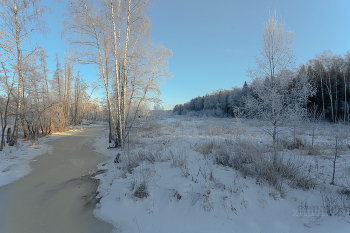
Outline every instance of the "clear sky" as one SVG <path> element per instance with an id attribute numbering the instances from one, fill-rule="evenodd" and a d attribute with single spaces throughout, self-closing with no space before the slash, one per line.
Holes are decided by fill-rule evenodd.
<path id="1" fill-rule="evenodd" d="M 264 23 L 267 19 L 270 10 L 276 9 L 277 15 L 282 18 L 286 26 L 295 33 L 294 49 L 298 57 L 297 65 L 315 57 L 315 53 L 321 53 L 325 50 L 331 49 L 334 54 L 343 54 L 350 49 L 350 0 L 197 0 L 156 0 L 152 9 L 149 13 L 152 23 L 152 36 L 156 44 L 160 43 L 173 51 L 173 56 L 170 60 L 170 70 L 174 75 L 162 88 L 162 97 L 164 109 L 171 109 L 177 104 L 184 103 L 195 97 L 204 95 L 219 89 L 230 89 L 235 86 L 242 87 L 245 81 L 249 81 L 245 71 L 249 65 L 254 67 L 254 56 L 258 54 L 261 44 L 261 37 Z M 42 2 L 52 8 L 53 13 L 45 17 L 52 32 L 44 39 L 39 39 L 53 60 L 55 51 L 63 57 L 64 52 L 68 50 L 59 33 L 63 10 L 63 8 L 46 0 Z M 96 72 L 92 66 L 81 66 L 80 68 L 85 79 L 91 81 L 97 81 Z M 54 69 L 53 62 L 50 67 Z"/>

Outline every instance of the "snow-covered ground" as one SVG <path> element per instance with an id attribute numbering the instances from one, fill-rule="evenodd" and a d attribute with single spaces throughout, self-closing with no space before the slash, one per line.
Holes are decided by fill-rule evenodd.
<path id="1" fill-rule="evenodd" d="M 284 161 L 286 171 L 298 171 L 288 176 L 266 179 L 272 147 L 271 137 L 266 134 L 260 121 L 240 119 L 198 118 L 175 117 L 142 119 L 135 125 L 135 129 L 124 150 L 116 149 L 108 149 L 108 132 L 99 136 L 95 144 L 96 151 L 107 155 L 111 158 L 105 163 L 99 165 L 99 169 L 108 170 L 97 177 L 102 181 L 98 191 L 101 199 L 95 211 L 95 215 L 114 224 L 117 232 L 162 232 L 282 232 L 350 232 L 350 226 L 350 148 L 349 126 L 336 127 L 328 124 L 317 124 L 313 148 L 311 147 L 312 135 L 312 128 L 307 125 L 298 126 L 295 131 L 290 127 L 285 127 L 279 134 L 280 149 L 279 153 Z M 338 142 L 338 157 L 336 162 L 335 185 L 330 185 L 335 151 L 335 134 Z M 118 153 L 122 154 L 116 164 L 114 160 Z M 294 135 L 298 144 L 293 146 Z M 251 172 L 261 171 L 260 176 Z M 263 165 L 259 166 L 256 162 L 261 160 Z"/>
<path id="2" fill-rule="evenodd" d="M 29 174 L 32 170 L 29 164 L 38 156 L 46 153 L 50 154 L 52 149 L 50 145 L 57 139 L 80 132 L 84 129 L 81 128 L 77 128 L 61 133 L 55 133 L 49 136 L 41 138 L 34 142 L 27 140 L 19 139 L 17 145 L 13 147 L 7 146 L 4 147 L 3 151 L 0 151 L 0 186 L 2 186 L 13 182 Z"/>
<path id="3" fill-rule="evenodd" d="M 280 154 L 288 166 L 299 169 L 298 177 L 279 177 L 274 184 L 263 175 L 258 176 L 250 171 L 265 170 L 251 162 L 257 157 L 263 161 L 271 155 L 272 144 L 271 139 L 265 132 L 263 123 L 255 120 L 237 119 L 170 117 L 139 119 L 125 149 L 108 149 L 108 131 L 99 134 L 94 145 L 97 151 L 111 157 L 108 161 L 99 165 L 99 169 L 107 172 L 97 176 L 101 181 L 98 192 L 101 199 L 95 211 L 95 215 L 114 224 L 117 232 L 299 232 L 350 232 L 350 148 L 349 125 L 336 126 L 327 124 L 316 124 L 315 130 L 314 147 L 311 147 L 312 137 L 312 127 L 308 125 L 300 125 L 294 130 L 292 126 L 283 128 L 279 135 Z M 6 147 L 0 154 L 0 186 L 10 183 L 30 173 L 31 169 L 29 164 L 36 156 L 46 153 L 50 154 L 51 146 L 55 139 L 76 133 L 83 129 L 42 137 L 36 143 L 20 140 L 17 147 Z M 338 142 L 338 155 L 336 163 L 335 185 L 330 185 L 332 176 L 336 137 Z M 298 149 L 293 149 L 294 135 L 299 143 Z M 247 160 L 240 163 L 234 160 L 240 156 Z M 114 162 L 117 153 L 121 154 L 118 163 Z"/>

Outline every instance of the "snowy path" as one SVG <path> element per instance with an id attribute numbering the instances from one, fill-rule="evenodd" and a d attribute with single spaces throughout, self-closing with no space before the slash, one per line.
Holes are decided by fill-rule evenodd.
<path id="1" fill-rule="evenodd" d="M 94 138 L 103 127 L 89 127 L 83 132 L 52 141 L 52 153 L 43 155 L 36 157 L 30 165 L 33 167 L 34 171 L 27 176 L 11 184 L 0 187 L 0 232 L 13 233 L 48 233 L 64 232 L 85 233 L 110 232 L 113 230 L 113 226 L 97 219 L 93 214 L 94 206 L 93 201 L 89 201 L 93 196 L 98 184 L 91 179 L 81 179 L 82 175 L 87 175 L 96 169 L 97 164 L 103 162 L 106 158 L 94 152 L 91 146 Z"/>

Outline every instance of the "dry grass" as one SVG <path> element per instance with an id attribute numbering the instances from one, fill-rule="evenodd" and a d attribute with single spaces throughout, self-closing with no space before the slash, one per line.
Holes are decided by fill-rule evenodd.
<path id="1" fill-rule="evenodd" d="M 204 155 L 207 159 L 212 159 L 214 164 L 231 167 L 241 172 L 244 177 L 248 176 L 256 178 L 257 182 L 261 184 L 267 182 L 277 190 L 281 192 L 283 191 L 283 184 L 286 183 L 292 187 L 296 187 L 305 189 L 314 188 L 315 186 L 315 179 L 311 178 L 309 173 L 304 172 L 302 165 L 303 165 L 303 161 L 301 157 L 291 156 L 287 159 L 280 158 L 278 164 L 274 165 L 271 158 L 272 157 L 270 152 L 266 152 L 262 147 L 250 141 L 238 140 L 233 141 L 229 140 L 220 142 L 212 140 L 210 141 L 200 141 L 194 145 L 194 149 L 198 152 Z"/>

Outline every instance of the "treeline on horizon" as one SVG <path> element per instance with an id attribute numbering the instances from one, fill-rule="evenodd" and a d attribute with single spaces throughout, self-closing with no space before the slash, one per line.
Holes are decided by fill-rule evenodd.
<path id="1" fill-rule="evenodd" d="M 305 79 L 313 85 L 316 89 L 316 95 L 310 97 L 306 107 L 311 112 L 315 110 L 320 119 L 335 122 L 341 120 L 350 121 L 350 82 L 350 50 L 342 55 L 335 55 L 329 49 L 320 54 L 316 54 L 315 58 L 308 61 L 304 64 L 300 64 L 292 76 L 294 83 L 301 79 Z M 237 113 L 242 117 L 252 118 L 248 112 L 244 110 L 244 103 L 243 98 L 253 94 L 249 85 L 246 81 L 242 88 L 235 87 L 230 90 L 219 90 L 201 97 L 199 96 L 184 104 L 178 104 L 173 109 L 173 113 L 178 115 L 224 117 L 235 117 Z"/>

